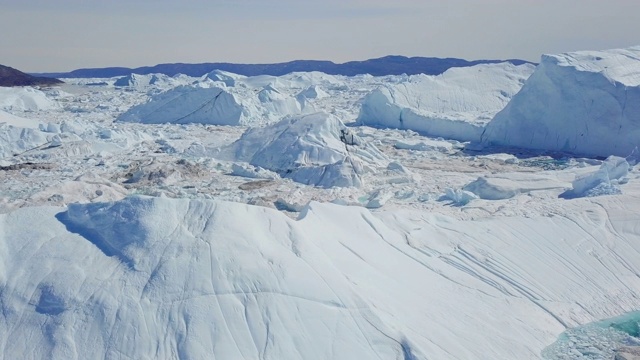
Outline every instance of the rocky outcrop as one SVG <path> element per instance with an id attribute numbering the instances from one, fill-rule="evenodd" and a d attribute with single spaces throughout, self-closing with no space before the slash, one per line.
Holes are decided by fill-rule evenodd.
<path id="1" fill-rule="evenodd" d="M 0 65 L 0 86 L 6 87 L 21 86 L 49 86 L 64 83 L 56 78 L 40 77 L 32 76 L 10 67 L 2 65 Z"/>

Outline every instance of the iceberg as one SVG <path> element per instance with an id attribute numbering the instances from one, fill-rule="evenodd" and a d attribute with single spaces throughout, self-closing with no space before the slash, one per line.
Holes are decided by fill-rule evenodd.
<path id="1" fill-rule="evenodd" d="M 613 155 L 627 157 L 640 142 L 640 46 L 631 48 L 600 51 L 583 51 L 543 56 L 540 64 L 519 92 L 509 103 L 487 126 L 481 138 L 484 146 L 502 146 L 606 157 Z"/>
<path id="2" fill-rule="evenodd" d="M 516 66 L 510 63 L 477 65 L 465 68 L 451 68 L 439 76 L 418 75 L 410 76 L 396 84 L 385 85 L 371 92 L 364 98 L 357 121 L 363 125 L 386 128 L 409 129 L 433 137 L 440 137 L 462 141 L 478 141 L 485 126 L 508 102 L 520 89 L 524 82 L 533 71 L 534 66 L 530 64 Z"/>

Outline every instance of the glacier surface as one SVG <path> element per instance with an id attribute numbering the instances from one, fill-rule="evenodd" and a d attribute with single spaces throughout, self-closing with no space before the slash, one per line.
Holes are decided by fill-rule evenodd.
<path id="1" fill-rule="evenodd" d="M 534 68 L 500 64 L 456 70 L 442 77 L 374 76 L 345 77 L 314 73 L 248 77 L 217 71 L 198 77 L 131 76 L 105 79 L 66 79 L 67 83 L 52 89 L 9 88 L 6 99 L 43 96 L 53 107 L 6 106 L 0 117 L 0 357 L 46 359 L 121 358 L 150 359 L 328 359 L 540 359 L 544 349 L 582 325 L 639 309 L 640 274 L 640 178 L 636 153 L 626 157 L 548 157 L 525 149 L 471 150 L 467 143 L 519 88 Z M 606 75 L 633 91 L 636 76 L 626 60 L 612 60 L 619 51 L 604 51 L 601 60 L 577 57 L 565 61 L 597 77 Z M 415 114 L 415 130 L 380 120 L 374 127 L 358 124 L 364 110 L 372 115 Z M 561 347 L 552 355 L 588 357 L 590 349 L 607 341 L 596 334 L 581 338 L 577 347 Z M 429 122 L 429 111 L 435 111 L 444 131 L 437 138 L 425 136 Z M 611 81 L 583 83 L 582 92 L 610 91 Z M 228 94 L 230 107 L 216 108 L 210 100 Z M 387 90 L 397 98 L 371 102 L 373 96 Z M 593 62 L 606 62 L 605 75 L 593 73 Z M 231 110 L 235 117 L 214 116 L 218 110 Z"/>
<path id="2" fill-rule="evenodd" d="M 360 207 L 310 203 L 295 221 L 277 211 L 249 205 L 217 201 L 131 197 L 118 202 L 57 207 L 30 207 L 0 216 L 1 301 L 0 348 L 6 359 L 17 353 L 32 358 L 75 359 L 87 354 L 104 354 L 104 358 L 212 358 L 275 359 L 291 358 L 348 359 L 359 357 L 393 359 L 534 358 L 563 328 L 639 307 L 640 282 L 633 281 L 640 267 L 637 209 L 608 200 L 572 204 L 565 215 L 540 218 L 513 218 L 466 221 L 409 210 L 374 214 Z"/>

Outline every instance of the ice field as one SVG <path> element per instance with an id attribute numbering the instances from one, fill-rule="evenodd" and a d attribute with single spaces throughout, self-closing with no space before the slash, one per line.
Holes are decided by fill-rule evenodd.
<path id="1" fill-rule="evenodd" d="M 0 88 L 0 358 L 85 359 L 89 354 L 110 359 L 612 359 L 618 349 L 632 352 L 640 342 L 634 311 L 640 310 L 640 172 L 637 167 L 640 138 L 640 48 L 544 55 L 539 66 L 502 63 L 451 69 L 439 76 L 336 76 L 316 72 L 249 77 L 218 71 L 195 77 L 154 74 L 101 79 L 63 79 L 67 84 L 51 88 Z"/>

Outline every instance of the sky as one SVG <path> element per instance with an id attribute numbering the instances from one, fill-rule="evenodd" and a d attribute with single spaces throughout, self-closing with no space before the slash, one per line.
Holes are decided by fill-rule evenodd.
<path id="1" fill-rule="evenodd" d="M 0 63 L 29 72 L 54 72 L 85 68 L 115 66 L 134 67 L 176 62 L 193 63 L 210 62 L 271 63 L 302 59 L 327 60 L 342 62 L 393 55 L 464 58 L 468 60 L 517 58 L 537 62 L 542 54 L 582 50 L 598 50 L 640 45 L 640 0 L 313 0 L 4 0 L 0 0 Z"/>

